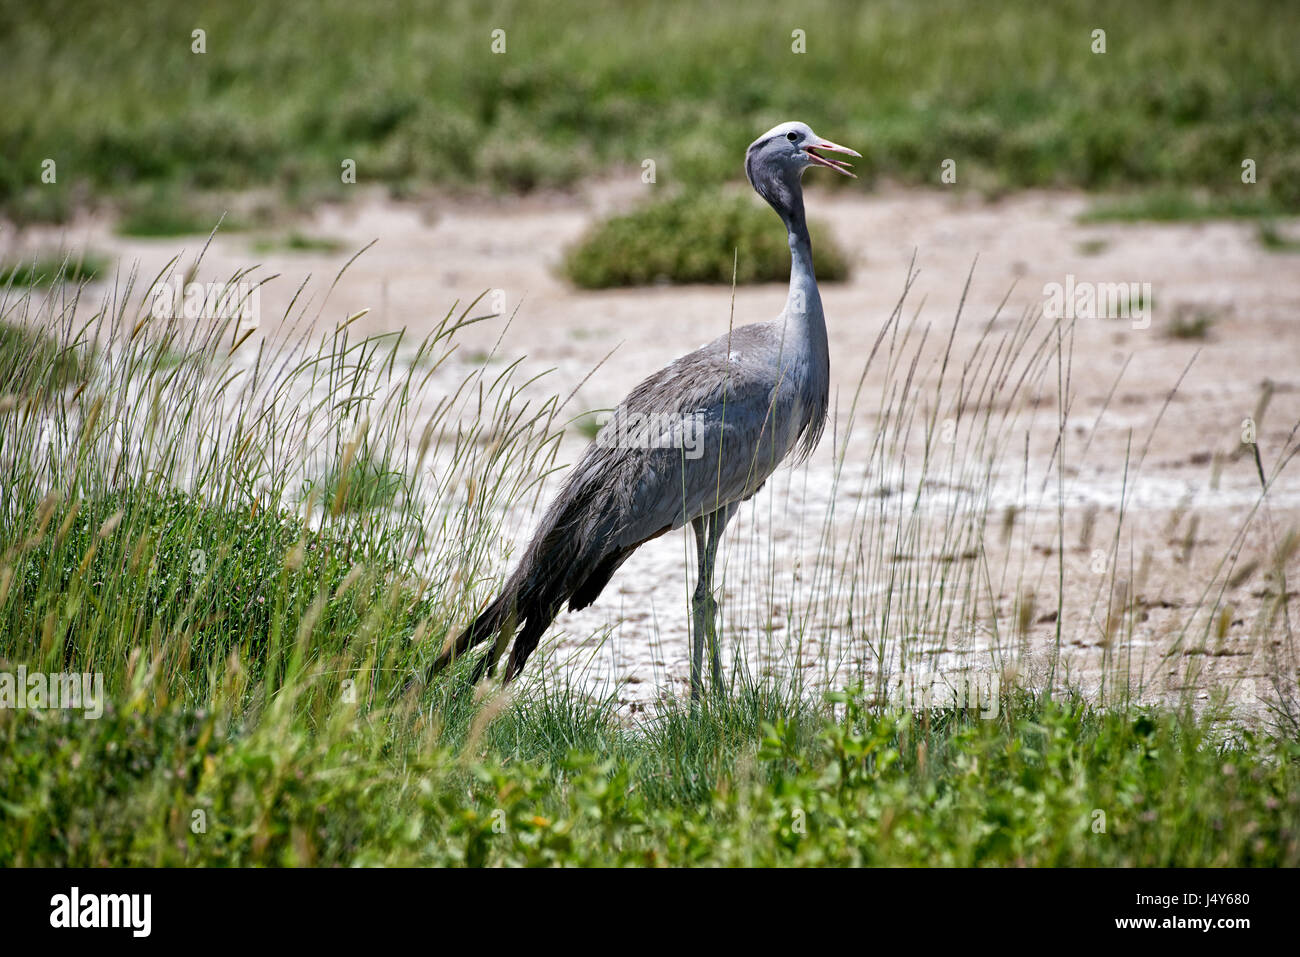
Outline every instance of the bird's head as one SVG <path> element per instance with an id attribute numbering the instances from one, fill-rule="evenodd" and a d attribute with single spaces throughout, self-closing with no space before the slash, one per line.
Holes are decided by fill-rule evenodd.
<path id="1" fill-rule="evenodd" d="M 812 166 L 822 166 L 853 178 L 848 162 L 826 157 L 824 153 L 838 153 L 860 158 L 860 153 L 819 137 L 806 123 L 791 121 L 776 126 L 755 140 L 747 150 L 745 166 L 746 174 L 752 186 L 780 212 L 793 206 L 803 171 Z"/>

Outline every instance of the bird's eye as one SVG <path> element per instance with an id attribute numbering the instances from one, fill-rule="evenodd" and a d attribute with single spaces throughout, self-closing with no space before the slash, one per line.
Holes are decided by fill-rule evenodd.
<path id="1" fill-rule="evenodd" d="M 797 134 L 792 131 L 787 134 L 787 139 L 793 142 L 797 139 Z"/>

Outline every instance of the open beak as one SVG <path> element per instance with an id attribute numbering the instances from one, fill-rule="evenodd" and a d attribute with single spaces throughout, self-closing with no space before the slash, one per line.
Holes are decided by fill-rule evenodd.
<path id="1" fill-rule="evenodd" d="M 844 175 L 856 178 L 849 168 L 852 164 L 844 161 L 823 157 L 818 151 L 839 153 L 861 158 L 861 154 L 853 150 L 825 140 L 805 146 L 804 149 L 814 163 L 834 170 Z"/>

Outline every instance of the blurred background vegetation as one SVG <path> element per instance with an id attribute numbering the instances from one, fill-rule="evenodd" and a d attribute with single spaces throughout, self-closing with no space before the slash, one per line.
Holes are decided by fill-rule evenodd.
<path id="1" fill-rule="evenodd" d="M 659 183 L 704 185 L 742 178 L 739 154 L 758 130 L 796 116 L 863 151 L 863 179 L 937 184 L 943 159 L 956 159 L 959 185 L 991 192 L 1033 186 L 1068 186 L 1158 195 L 1113 208 L 1119 217 L 1269 214 L 1300 209 L 1300 9 L 1274 2 L 1009 2 L 983 6 L 947 0 L 863 4 L 817 0 L 796 6 L 774 0 L 698 5 L 633 2 L 474 3 L 419 0 L 179 3 L 149 0 L 128 4 L 5 1 L 0 9 L 0 212 L 19 222 L 60 220 L 81 204 L 107 195 L 129 207 L 170 206 L 196 189 L 264 187 L 295 203 L 340 195 L 340 162 L 355 159 L 359 183 L 387 183 L 399 194 L 428 186 L 515 191 L 570 185 L 579 176 L 655 158 Z M 1241 161 L 1256 160 L 1259 184 L 1242 187 Z M 57 161 L 57 185 L 40 185 L 41 162 Z M 206 30 L 206 54 L 190 52 L 194 29 Z M 491 53 L 492 30 L 505 30 L 505 53 Z M 1094 29 L 1106 30 L 1106 53 L 1092 53 Z M 791 52 L 795 29 L 805 31 L 807 53 Z"/>

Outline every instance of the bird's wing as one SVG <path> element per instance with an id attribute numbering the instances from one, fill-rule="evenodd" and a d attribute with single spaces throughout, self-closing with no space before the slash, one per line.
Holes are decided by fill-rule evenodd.
<path id="1" fill-rule="evenodd" d="M 600 487 L 614 546 L 633 546 L 728 504 L 751 497 L 786 456 L 801 428 L 798 390 L 781 378 L 794 373 L 778 364 L 770 330 L 764 326 L 743 327 L 674 362 L 639 384 L 619 407 L 576 466 L 571 481 L 586 488 Z"/>

